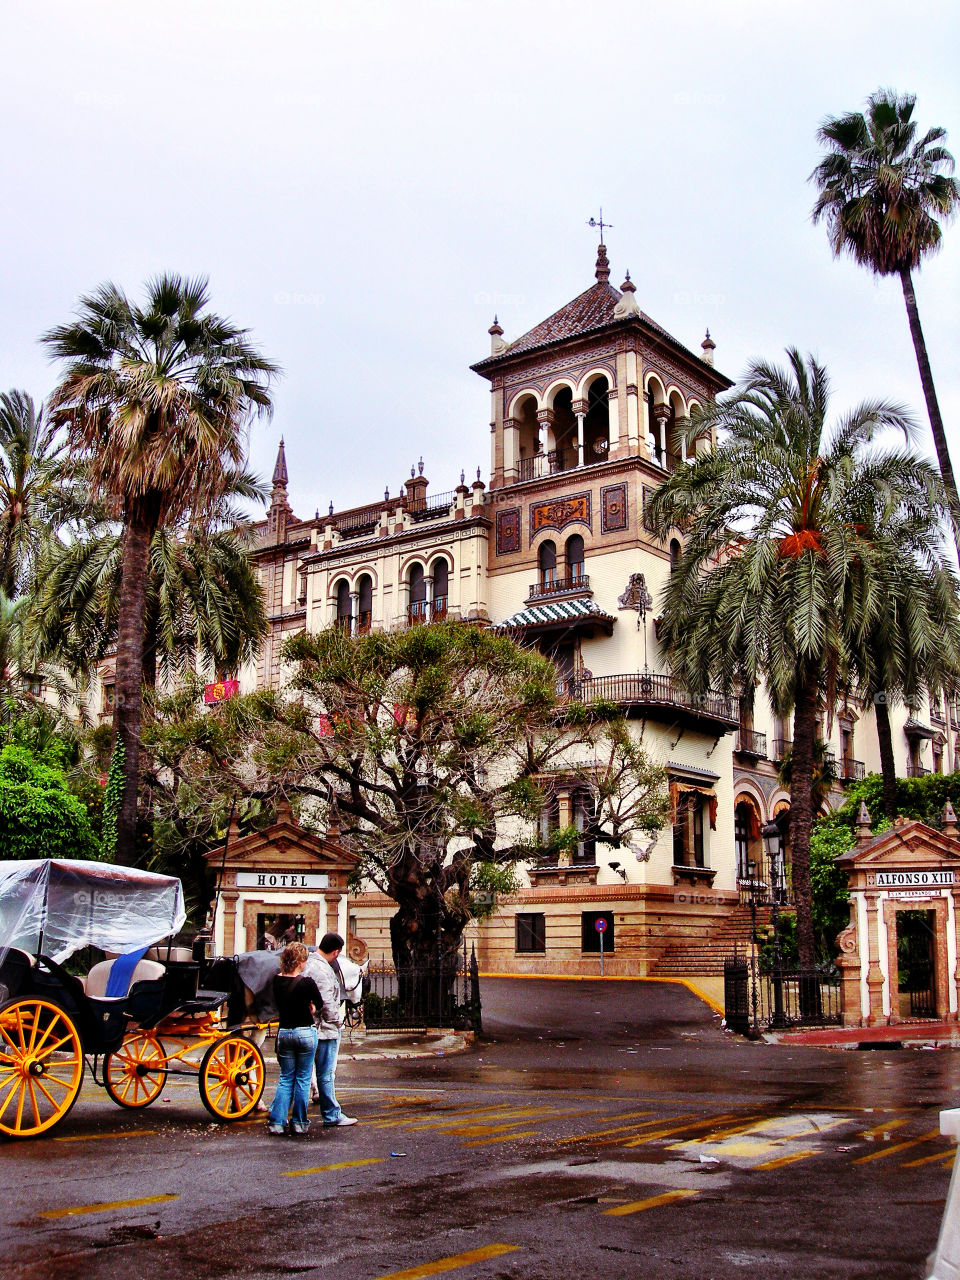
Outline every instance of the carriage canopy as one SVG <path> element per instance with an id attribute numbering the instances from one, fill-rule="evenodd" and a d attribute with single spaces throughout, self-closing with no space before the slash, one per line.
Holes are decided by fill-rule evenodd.
<path id="1" fill-rule="evenodd" d="M 106 863 L 53 859 L 0 861 L 0 956 L 11 946 L 31 953 L 40 949 L 58 963 L 88 944 L 119 955 L 146 947 L 180 930 L 186 918 L 182 887 L 177 878 Z"/>

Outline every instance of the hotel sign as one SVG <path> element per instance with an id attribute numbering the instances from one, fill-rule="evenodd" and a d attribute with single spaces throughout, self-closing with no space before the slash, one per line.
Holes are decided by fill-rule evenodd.
<path id="1" fill-rule="evenodd" d="M 919 888 L 928 888 L 940 886 L 949 886 L 955 883 L 953 870 L 892 870 L 888 871 L 876 871 L 876 887 Z"/>
<path id="2" fill-rule="evenodd" d="M 323 873 L 272 872 L 270 871 L 258 872 L 237 871 L 237 888 L 279 889 L 325 889 L 329 887 L 329 874 Z"/>

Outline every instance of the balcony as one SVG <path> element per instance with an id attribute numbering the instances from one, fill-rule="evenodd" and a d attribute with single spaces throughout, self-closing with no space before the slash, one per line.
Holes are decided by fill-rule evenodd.
<path id="1" fill-rule="evenodd" d="M 864 762 L 852 758 L 846 757 L 841 760 L 840 771 L 840 778 L 843 783 L 852 783 L 862 781 L 866 775 L 865 766 Z"/>
<path id="2" fill-rule="evenodd" d="M 673 473 L 680 466 L 683 461 L 681 457 L 672 453 L 658 449 L 654 449 L 653 460 L 657 466 L 669 473 Z"/>
<path id="3" fill-rule="evenodd" d="M 582 574 L 561 578 L 554 578 L 532 584 L 528 591 L 527 602 L 567 595 L 581 595 L 592 594 L 589 583 L 589 576 Z"/>
<path id="4" fill-rule="evenodd" d="M 417 523 L 447 517 L 456 503 L 456 490 L 431 495 L 421 502 L 408 501 L 406 509 L 412 520 Z"/>
<path id="5" fill-rule="evenodd" d="M 930 769 L 924 766 L 917 764 L 908 764 L 906 768 L 906 778 L 919 778 L 927 776 L 931 773 Z"/>
<path id="6" fill-rule="evenodd" d="M 519 459 L 517 466 L 517 482 L 536 479 L 576 468 L 578 461 L 578 453 L 576 449 L 568 449 L 536 454 Z"/>
<path id="7" fill-rule="evenodd" d="M 715 693 L 695 694 L 688 691 L 683 684 L 672 676 L 655 673 L 644 672 L 592 677 L 582 680 L 571 686 L 570 696 L 581 702 L 609 701 L 623 705 L 629 712 L 653 719 L 672 721 L 679 716 L 689 721 L 694 727 L 726 734 L 736 728 L 739 722 L 739 700 Z"/>
<path id="8" fill-rule="evenodd" d="M 784 738 L 778 738 L 774 740 L 774 754 L 773 759 L 778 762 L 783 760 L 792 750 L 792 740 Z"/>
<path id="9" fill-rule="evenodd" d="M 767 753 L 767 740 L 765 734 L 741 727 L 738 732 L 735 750 L 738 754 L 753 757 L 757 759 L 765 758 Z"/>
<path id="10" fill-rule="evenodd" d="M 423 601 L 411 602 L 408 611 L 407 622 L 409 626 L 422 625 L 432 622 L 438 622 L 445 621 L 447 617 L 447 596 L 437 596 L 433 602 Z"/>

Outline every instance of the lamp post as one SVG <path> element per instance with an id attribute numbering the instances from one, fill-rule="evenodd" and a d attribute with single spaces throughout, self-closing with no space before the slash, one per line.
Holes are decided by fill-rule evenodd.
<path id="1" fill-rule="evenodd" d="M 782 961 L 780 948 L 779 915 L 784 871 L 782 835 L 780 828 L 774 820 L 764 825 L 761 832 L 769 870 L 771 889 L 771 922 L 773 930 L 773 985 L 774 1009 L 772 1025 L 774 1029 L 782 1029 L 787 1025 L 784 1013 Z"/>
<path id="2" fill-rule="evenodd" d="M 758 988 L 759 984 L 757 915 L 757 907 L 760 893 L 759 886 L 758 869 L 755 860 L 749 859 L 747 864 L 749 880 L 749 902 L 751 914 L 751 1008 L 754 1035 L 759 1036 Z"/>

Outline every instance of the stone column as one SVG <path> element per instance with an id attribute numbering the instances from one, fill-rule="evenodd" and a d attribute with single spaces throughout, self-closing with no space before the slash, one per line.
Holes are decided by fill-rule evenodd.
<path id="1" fill-rule="evenodd" d="M 577 466 L 582 468 L 584 465 L 584 419 L 585 415 L 581 413 L 576 413 L 577 425 L 577 456 L 578 454 Z"/>
<path id="2" fill-rule="evenodd" d="M 666 425 L 670 417 L 670 409 L 668 404 L 654 404 L 653 413 L 656 425 L 656 435 L 658 443 L 658 460 L 663 467 L 667 467 L 666 448 Z"/>
<path id="3" fill-rule="evenodd" d="M 867 982 L 869 1005 L 869 1011 L 866 1021 L 869 1026 L 885 1024 L 886 1019 L 883 1010 L 883 990 L 885 979 L 879 964 L 879 939 L 880 895 L 875 891 L 866 891 L 868 962 Z"/>
<path id="4" fill-rule="evenodd" d="M 221 895 L 224 912 L 224 924 L 223 953 L 226 957 L 237 953 L 236 938 L 236 922 L 238 893 L 234 891 L 224 891 Z"/>
<path id="5" fill-rule="evenodd" d="M 359 628 L 359 592 L 355 590 L 351 590 L 349 594 L 350 602 L 350 620 L 349 633 L 357 636 Z"/>
<path id="6" fill-rule="evenodd" d="M 338 932 L 339 904 L 343 895 L 336 893 L 328 893 L 324 895 L 326 911 L 326 932 Z"/>

